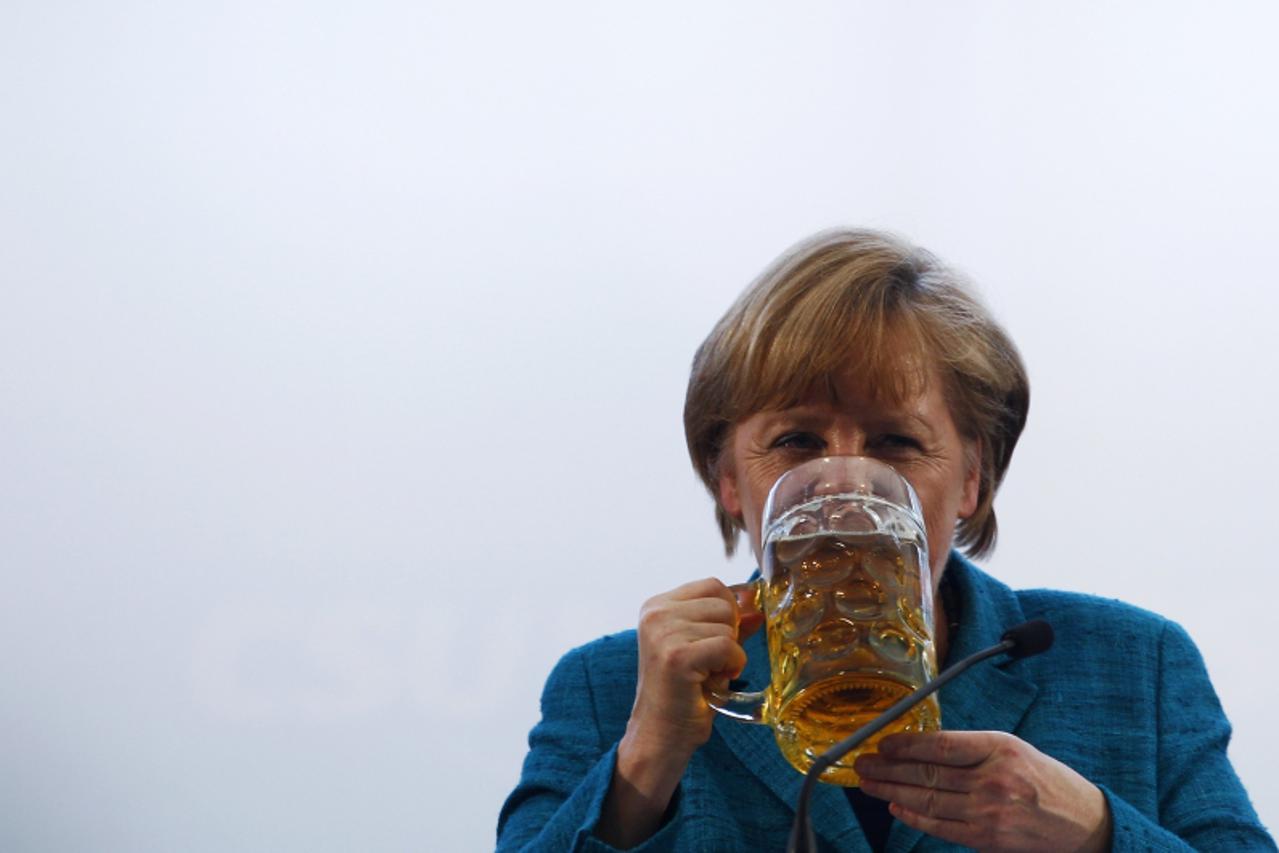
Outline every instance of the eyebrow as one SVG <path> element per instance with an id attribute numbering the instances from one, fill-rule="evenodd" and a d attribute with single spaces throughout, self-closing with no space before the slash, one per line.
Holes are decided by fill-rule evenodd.
<path id="1" fill-rule="evenodd" d="M 768 412 L 763 424 L 765 428 L 773 427 L 783 422 L 803 426 L 826 420 L 826 415 L 815 406 L 803 405 Z"/>
<path id="2" fill-rule="evenodd" d="M 905 413 L 904 420 L 913 425 L 921 431 L 926 433 L 930 436 L 935 435 L 936 431 L 930 423 L 925 419 L 914 413 Z"/>
<path id="3" fill-rule="evenodd" d="M 931 437 L 936 435 L 936 431 L 926 419 L 913 412 L 897 410 L 876 414 L 863 419 L 864 425 L 874 429 L 887 429 L 907 426 L 920 431 Z M 781 424 L 790 424 L 800 428 L 826 422 L 828 414 L 811 405 L 801 405 L 771 412 L 763 424 L 764 429 L 774 428 Z"/>

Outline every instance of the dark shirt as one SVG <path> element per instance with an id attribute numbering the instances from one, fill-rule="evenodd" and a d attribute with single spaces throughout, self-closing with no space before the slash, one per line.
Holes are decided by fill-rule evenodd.
<path id="1" fill-rule="evenodd" d="M 889 805 L 887 801 L 877 799 L 866 794 L 859 788 L 845 788 L 845 794 L 857 817 L 866 838 L 873 853 L 882 853 L 886 848 L 888 836 L 892 826 L 893 818 L 888 809 Z"/>

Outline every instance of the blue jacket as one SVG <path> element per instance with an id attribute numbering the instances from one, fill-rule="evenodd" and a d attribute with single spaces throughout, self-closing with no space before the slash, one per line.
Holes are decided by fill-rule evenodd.
<path id="1" fill-rule="evenodd" d="M 1047 653 L 1025 660 L 982 664 L 940 691 L 944 729 L 1008 731 L 1068 765 L 1102 788 L 1113 815 L 1113 851 L 1275 851 L 1226 756 L 1230 729 L 1195 646 L 1178 624 L 1116 601 L 1047 590 L 1013 591 L 953 553 L 946 570 L 955 580 L 963 613 L 949 653 L 953 661 L 997 642 L 1005 628 L 1038 617 L 1053 624 L 1057 641 Z M 593 836 L 633 701 L 637 674 L 636 633 L 629 631 L 601 639 L 567 653 L 551 674 L 542 697 L 542 719 L 531 732 L 521 779 L 502 809 L 498 827 L 498 850 L 611 850 Z M 770 728 L 718 717 L 711 738 L 691 759 L 662 829 L 638 849 L 658 851 L 783 850 L 803 778 L 780 754 Z M 823 850 L 869 851 L 859 825 L 841 787 L 818 784 L 812 805 L 814 827 Z M 892 853 L 955 850 L 953 845 L 894 822 L 887 846 Z M 763 630 L 744 643 L 750 661 L 742 676 L 754 689 L 770 680 Z"/>

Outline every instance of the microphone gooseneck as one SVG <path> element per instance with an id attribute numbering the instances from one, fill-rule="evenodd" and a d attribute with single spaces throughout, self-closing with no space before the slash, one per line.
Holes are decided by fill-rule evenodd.
<path id="1" fill-rule="evenodd" d="M 1012 641 L 1015 645 L 1006 651 L 1010 658 L 1017 659 L 1036 655 L 1048 650 L 1054 642 L 1054 635 L 1052 627 L 1046 620 L 1037 619 L 1023 623 L 1008 630 L 1001 637 L 1002 642 Z"/>
<path id="2" fill-rule="evenodd" d="M 1035 619 L 1010 628 L 1002 635 L 1000 643 L 975 653 L 950 666 L 936 678 L 901 699 L 873 720 L 817 757 L 807 773 L 796 807 L 796 815 L 787 849 L 789 853 L 815 853 L 817 847 L 809 813 L 809 802 L 814 787 L 823 772 L 863 742 L 891 723 L 915 705 L 976 664 L 991 657 L 1006 653 L 1014 660 L 1039 654 L 1051 647 L 1054 637 L 1051 625 L 1043 619 Z"/>

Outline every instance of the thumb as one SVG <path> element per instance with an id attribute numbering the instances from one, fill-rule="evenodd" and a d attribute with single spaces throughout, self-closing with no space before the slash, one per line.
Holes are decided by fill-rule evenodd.
<path id="1" fill-rule="evenodd" d="M 759 607 L 758 587 L 754 584 L 740 586 L 734 589 L 738 605 L 738 643 L 743 642 L 757 631 L 765 623 L 765 617 Z"/>
<path id="2" fill-rule="evenodd" d="M 765 617 L 761 612 L 757 611 L 751 612 L 744 612 L 739 619 L 738 640 L 739 644 L 744 641 L 759 630 L 765 624 Z"/>

